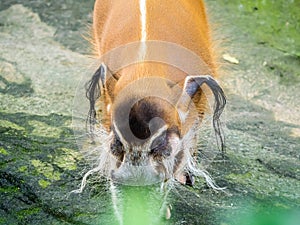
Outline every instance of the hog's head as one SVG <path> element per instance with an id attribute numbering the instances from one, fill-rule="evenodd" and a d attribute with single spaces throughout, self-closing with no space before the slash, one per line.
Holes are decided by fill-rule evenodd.
<path id="1" fill-rule="evenodd" d="M 221 131 L 219 118 L 222 112 L 226 102 L 224 94 L 222 90 L 214 78 L 208 75 L 198 75 L 194 76 L 187 76 L 180 84 L 157 76 L 144 77 L 131 81 L 125 86 L 121 88 L 110 97 L 110 101 L 105 108 L 109 116 L 109 122 L 108 131 L 110 138 L 105 148 L 107 161 L 106 172 L 109 177 L 115 181 L 133 185 L 143 185 L 180 177 L 182 172 L 190 170 L 193 164 L 193 155 L 195 148 L 198 127 L 206 110 L 207 98 L 207 89 L 211 93 L 215 100 L 213 111 L 213 125 L 218 139 L 223 149 L 224 141 Z M 103 64 L 96 73 L 88 85 L 87 96 L 90 102 L 90 121 L 93 122 L 97 114 L 95 108 L 95 104 L 99 96 L 101 85 L 105 92 L 108 87 L 112 88 L 112 85 L 108 83 L 106 76 L 106 69 Z M 118 85 L 118 80 L 112 78 L 110 82 L 114 82 L 113 89 Z"/>

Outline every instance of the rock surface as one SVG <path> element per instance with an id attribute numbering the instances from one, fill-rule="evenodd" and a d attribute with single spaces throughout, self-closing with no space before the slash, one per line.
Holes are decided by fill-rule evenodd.
<path id="1" fill-rule="evenodd" d="M 22 1 L 6 1 L 0 4 L 0 27 L 0 197 L 0 224 L 115 224 L 107 185 L 100 180 L 93 183 L 80 195 L 68 195 L 80 185 L 83 171 L 87 171 L 88 165 L 79 152 L 72 130 L 72 111 L 74 107 L 73 99 L 77 94 L 76 89 L 83 76 L 91 76 L 97 63 L 78 52 L 86 52 L 86 44 L 79 35 L 80 29 L 84 30 L 84 24 L 89 22 L 92 0 L 80 4 L 74 1 L 68 1 L 60 6 L 49 1 L 32 3 L 27 2 L 25 6 L 14 4 Z M 229 37 L 228 47 L 224 52 L 238 59 L 238 64 L 228 65 L 228 70 L 224 72 L 223 82 L 228 98 L 228 105 L 224 119 L 226 123 L 227 151 L 225 159 L 217 158 L 207 168 L 219 186 L 227 187 L 226 192 L 215 192 L 207 187 L 200 178 L 193 188 L 179 187 L 170 194 L 172 201 L 172 218 L 165 224 L 272 224 L 272 218 L 285 224 L 295 225 L 299 221 L 300 189 L 300 90 L 299 77 L 295 74 L 283 80 L 278 74 L 286 75 L 286 69 L 293 65 L 293 69 L 287 71 L 300 71 L 299 58 L 257 41 L 247 30 L 230 23 L 238 18 L 240 12 L 232 13 L 234 10 L 214 1 L 208 1 L 209 8 L 216 21 L 221 21 L 222 25 L 219 32 Z"/>

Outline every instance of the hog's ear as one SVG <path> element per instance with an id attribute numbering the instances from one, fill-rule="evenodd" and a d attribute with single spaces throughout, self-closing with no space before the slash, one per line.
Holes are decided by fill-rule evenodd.
<path id="1" fill-rule="evenodd" d="M 220 121 L 220 117 L 224 109 L 226 102 L 226 98 L 224 93 L 222 89 L 219 85 L 217 81 L 210 75 L 200 75 L 196 76 L 186 76 L 184 84 L 183 91 L 181 95 L 177 104 L 177 109 L 182 120 L 184 123 L 185 118 L 188 113 L 192 99 L 196 94 L 199 89 L 205 84 L 207 85 L 213 94 L 215 101 L 213 111 L 213 125 L 216 135 L 218 143 L 222 150 L 225 150 L 224 135 L 223 135 Z"/>
<path id="2" fill-rule="evenodd" d="M 87 82 L 85 87 L 86 89 L 86 96 L 89 101 L 89 110 L 87 120 L 87 124 L 89 125 L 90 131 L 92 134 L 93 132 L 93 128 L 96 123 L 96 118 L 97 114 L 95 108 L 95 104 L 98 98 L 100 97 L 101 93 L 101 88 L 104 88 L 106 80 L 106 76 L 107 70 L 106 66 L 102 63 L 93 76 L 89 82 Z"/>

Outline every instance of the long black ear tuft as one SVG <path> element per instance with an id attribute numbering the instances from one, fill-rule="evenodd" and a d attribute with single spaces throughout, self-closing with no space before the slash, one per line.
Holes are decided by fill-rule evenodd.
<path id="1" fill-rule="evenodd" d="M 215 132 L 218 145 L 223 153 L 225 152 L 225 139 L 222 128 L 220 120 L 220 117 L 225 107 L 226 103 L 226 98 L 224 93 L 222 89 L 214 78 L 208 75 L 201 75 L 197 76 L 188 76 L 185 81 L 184 89 L 191 99 L 196 93 L 203 83 L 205 83 L 211 90 L 214 96 L 215 100 L 213 118 L 213 125 Z"/>
<path id="2" fill-rule="evenodd" d="M 96 102 L 99 98 L 101 94 L 101 90 L 100 83 L 103 88 L 104 88 L 106 76 L 106 69 L 104 64 L 101 64 L 101 65 L 97 70 L 93 76 L 90 81 L 85 84 L 86 94 L 87 99 L 88 99 L 90 104 L 89 109 L 87 120 L 86 122 L 89 127 L 89 131 L 92 136 L 94 133 L 94 127 L 97 122 L 97 113 L 95 107 Z"/>

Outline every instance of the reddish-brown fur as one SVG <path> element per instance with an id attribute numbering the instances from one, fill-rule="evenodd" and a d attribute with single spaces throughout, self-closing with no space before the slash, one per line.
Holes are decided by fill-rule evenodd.
<path id="1" fill-rule="evenodd" d="M 203 1 L 195 0 L 166 0 L 162 1 L 152 0 L 147 0 L 147 22 L 146 26 L 147 36 L 147 41 L 152 40 L 164 41 L 174 43 L 184 47 L 198 55 L 206 64 L 207 68 L 196 69 L 195 74 L 209 74 L 215 78 L 217 75 L 217 68 L 210 35 L 210 30 L 207 19 Z M 117 47 L 141 40 L 141 25 L 139 4 L 139 0 L 132 0 L 128 1 L 120 0 L 97 0 L 95 4 L 93 20 L 93 40 L 96 52 L 101 57 Z M 146 62 L 132 65 L 113 72 L 118 78 L 118 83 L 113 79 L 108 79 L 106 88 L 107 94 L 104 98 L 106 105 L 112 104 L 115 96 L 125 87 L 130 83 L 142 77 L 159 76 L 167 79 L 173 81 L 182 87 L 186 76 L 190 75 L 171 65 L 153 62 Z M 199 91 L 193 100 L 201 116 L 206 110 L 206 100 L 199 89 Z M 107 119 L 107 127 L 110 127 L 110 112 L 108 112 Z"/>
<path id="2" fill-rule="evenodd" d="M 105 147 L 105 151 L 100 152 L 99 160 L 111 159 L 117 163 L 107 162 L 99 165 L 98 170 L 104 170 L 107 175 L 122 181 L 135 177 L 144 178 L 150 182 L 180 177 L 183 171 L 194 174 L 205 176 L 211 186 L 214 186 L 209 177 L 196 167 L 193 157 L 198 135 L 198 129 L 202 119 L 207 111 L 207 95 L 213 95 L 215 102 L 213 109 L 213 126 L 219 143 L 223 150 L 224 140 L 220 125 L 220 116 L 225 106 L 226 99 L 223 91 L 214 78 L 217 77 L 217 67 L 210 32 L 203 1 L 197 0 L 96 0 L 94 12 L 93 31 L 93 43 L 101 64 L 100 68 L 96 72 L 87 86 L 87 96 L 90 102 L 89 121 L 95 126 L 95 117 L 99 116 L 101 110 L 101 121 L 110 137 L 110 142 Z M 101 98 L 98 100 L 99 83 L 101 83 Z M 98 107 L 99 111 L 95 110 L 95 103 Z"/>
<path id="3" fill-rule="evenodd" d="M 216 65 L 215 65 L 209 26 L 206 15 L 205 8 L 203 1 L 197 0 L 166 0 L 162 1 L 154 0 L 147 0 L 147 40 L 157 40 L 170 42 L 179 44 L 191 50 L 201 57 L 209 66 L 212 69 L 214 77 L 216 74 Z M 97 0 L 95 4 L 94 13 L 93 30 L 93 34 L 96 50 L 100 56 L 117 47 L 133 42 L 141 40 L 141 25 L 139 7 L 139 0 L 133 0 L 128 1 L 120 0 Z M 146 75 L 145 73 L 139 73 L 140 77 L 141 74 Z"/>

